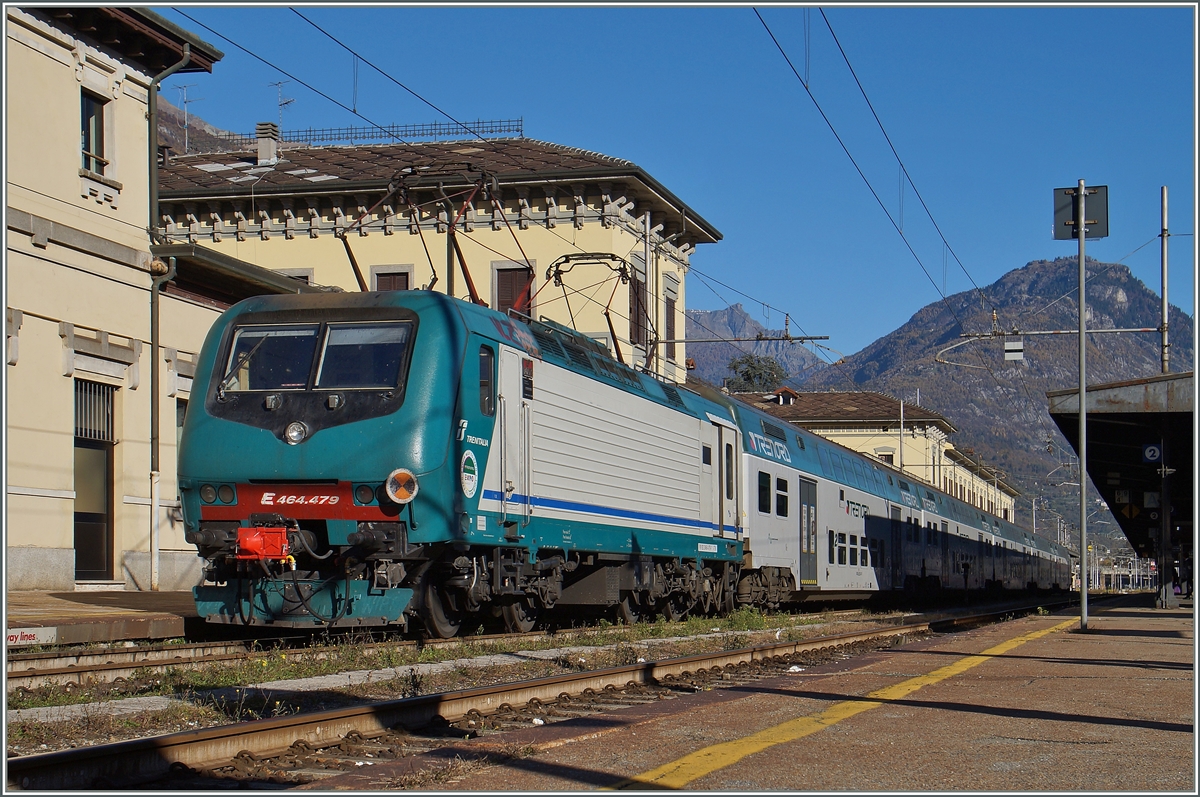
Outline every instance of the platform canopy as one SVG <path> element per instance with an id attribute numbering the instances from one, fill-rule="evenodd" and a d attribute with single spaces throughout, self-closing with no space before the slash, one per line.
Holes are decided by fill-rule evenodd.
<path id="1" fill-rule="evenodd" d="M 1142 558 L 1157 555 L 1155 544 L 1162 524 L 1162 499 L 1165 477 L 1171 512 L 1171 547 L 1179 561 L 1191 556 L 1194 512 L 1194 372 L 1087 386 L 1087 472 L 1134 549 Z M 1078 389 L 1048 392 L 1050 415 L 1073 447 L 1078 451 Z"/>

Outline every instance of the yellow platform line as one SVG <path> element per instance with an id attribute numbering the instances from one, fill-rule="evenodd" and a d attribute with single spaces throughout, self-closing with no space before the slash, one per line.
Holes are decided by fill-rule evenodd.
<path id="1" fill-rule="evenodd" d="M 1024 634 L 920 676 L 869 693 L 862 699 L 839 702 L 818 713 L 788 721 L 740 739 L 710 746 L 614 785 L 609 789 L 643 789 L 647 788 L 678 789 L 706 775 L 729 766 L 746 757 L 780 744 L 803 738 L 846 719 L 892 701 L 899 700 L 921 688 L 960 674 L 1030 641 L 1064 629 L 1078 622 L 1072 619 L 1045 629 Z"/>

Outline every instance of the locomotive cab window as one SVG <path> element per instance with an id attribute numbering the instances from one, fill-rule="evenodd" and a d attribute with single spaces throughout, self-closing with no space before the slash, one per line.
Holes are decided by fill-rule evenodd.
<path id="1" fill-rule="evenodd" d="M 319 389 L 363 389 L 400 387 L 400 370 L 407 357 L 412 328 L 409 322 L 369 322 L 362 323 L 258 325 L 242 326 L 235 331 L 226 368 L 217 392 L 274 391 L 301 391 L 309 388 L 315 363 L 315 387 Z"/>
<path id="2" fill-rule="evenodd" d="M 249 326 L 238 329 L 234 336 L 226 370 L 221 384 L 226 391 L 303 390 L 307 385 L 318 340 L 319 325 L 299 325 Z"/>
<path id="3" fill-rule="evenodd" d="M 495 411 L 494 378 L 494 367 L 495 355 L 492 348 L 486 345 L 479 348 L 479 380 L 480 412 L 487 417 L 493 416 Z"/>
<path id="4" fill-rule="evenodd" d="M 390 388 L 398 385 L 400 367 L 405 358 L 411 329 L 408 323 L 387 323 L 329 324 L 319 366 L 316 387 L 320 389 L 341 388 Z"/>

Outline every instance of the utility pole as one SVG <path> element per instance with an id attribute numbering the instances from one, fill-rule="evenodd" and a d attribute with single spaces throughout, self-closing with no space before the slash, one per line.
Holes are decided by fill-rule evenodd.
<path id="1" fill-rule="evenodd" d="M 1161 298 L 1162 302 L 1161 313 L 1161 361 L 1163 374 L 1169 373 L 1168 303 L 1168 190 L 1167 186 L 1161 186 L 1161 216 L 1162 220 L 1161 245 L 1161 275 L 1162 285 Z"/>
<path id="2" fill-rule="evenodd" d="M 1079 267 L 1079 441 L 1080 469 L 1080 542 L 1081 572 L 1086 574 L 1087 566 L 1086 526 L 1087 518 L 1086 488 L 1087 480 L 1087 408 L 1086 385 L 1086 295 L 1085 291 L 1086 277 L 1085 244 L 1087 224 L 1085 182 L 1079 179 L 1076 199 L 1077 205 L 1078 263 Z M 1081 630 L 1086 631 L 1088 624 L 1088 594 L 1086 582 L 1081 586 Z"/>

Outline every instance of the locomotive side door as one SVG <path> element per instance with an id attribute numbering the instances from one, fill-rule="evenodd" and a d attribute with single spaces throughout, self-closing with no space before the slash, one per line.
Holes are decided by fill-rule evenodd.
<path id="1" fill-rule="evenodd" d="M 738 464 L 741 459 L 739 432 L 735 427 L 718 424 L 714 424 L 717 431 L 719 488 L 718 495 L 718 523 L 720 536 L 735 537 L 740 526 L 740 511 L 739 496 L 741 491 L 738 470 Z"/>
<path id="2" fill-rule="evenodd" d="M 816 483 L 802 478 L 799 481 L 799 497 L 800 505 L 799 520 L 800 582 L 802 586 L 817 586 L 817 548 Z"/>
<path id="3" fill-rule="evenodd" d="M 722 532 L 722 517 L 723 485 L 720 478 L 720 465 L 721 449 L 719 443 L 718 427 L 703 423 L 700 428 L 701 456 L 701 518 L 713 524 L 714 534 L 720 536 Z"/>
<path id="4" fill-rule="evenodd" d="M 530 456 L 534 361 L 515 350 L 505 348 L 501 350 L 497 399 L 499 419 L 501 454 L 501 497 L 503 521 L 515 537 L 516 527 L 527 524 L 533 510 L 530 502 L 531 482 Z"/>

